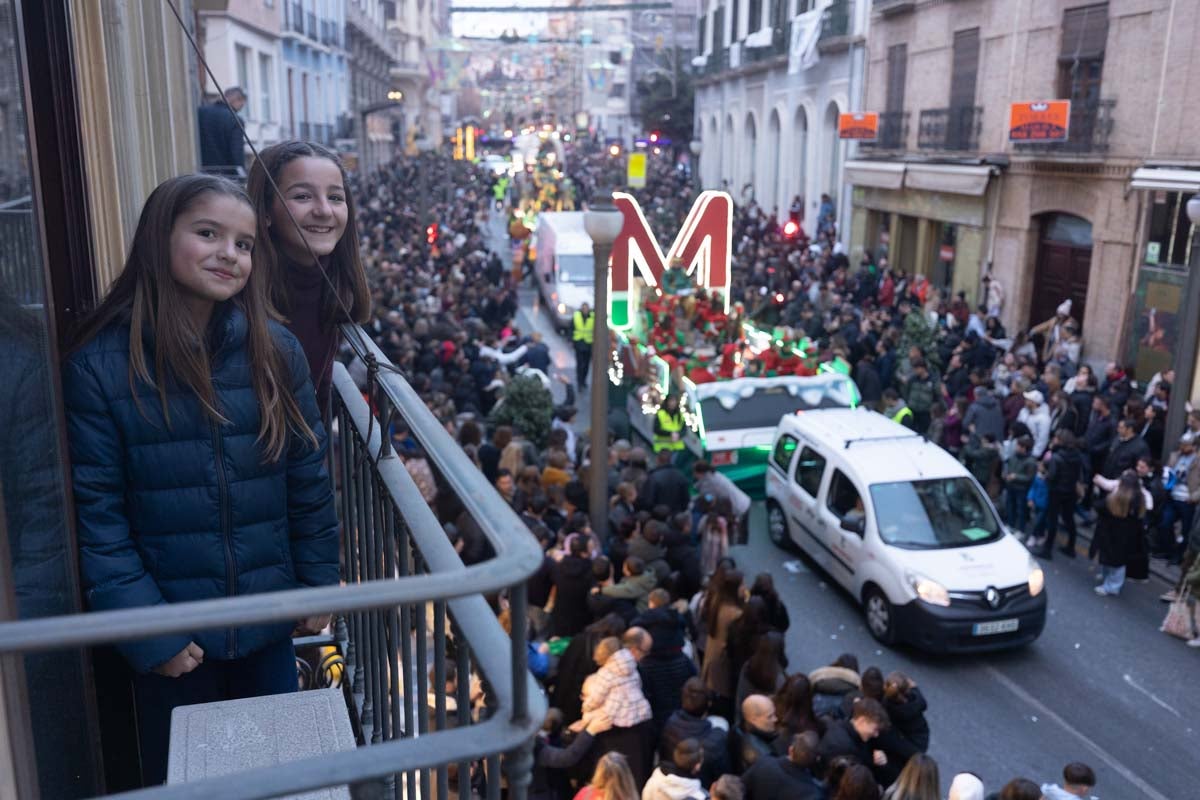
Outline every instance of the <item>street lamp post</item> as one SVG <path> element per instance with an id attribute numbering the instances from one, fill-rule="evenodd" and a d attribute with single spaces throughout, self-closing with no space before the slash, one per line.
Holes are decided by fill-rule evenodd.
<path id="1" fill-rule="evenodd" d="M 1187 203 L 1187 214 L 1192 226 L 1192 235 L 1182 311 L 1183 327 L 1180 340 L 1182 344 L 1176 365 L 1176 383 L 1172 386 L 1165 428 L 1165 449 L 1169 451 L 1178 441 L 1186 424 L 1186 404 L 1191 400 L 1200 331 L 1200 194 L 1195 194 Z"/>
<path id="2" fill-rule="evenodd" d="M 699 161 L 702 148 L 702 141 L 698 138 L 690 140 L 689 148 L 693 158 L 692 168 L 693 178 L 697 195 L 702 191 L 702 184 L 699 169 L 700 161 Z"/>
<path id="3" fill-rule="evenodd" d="M 590 465 L 589 473 L 589 510 L 593 532 L 600 536 L 607 530 L 608 426 L 608 363 L 611 351 L 607 314 L 608 292 L 608 266 L 613 243 L 619 234 L 623 224 L 622 214 L 613 206 L 611 189 L 599 187 L 584 217 L 584 227 L 593 243 L 594 279 L 594 318 L 591 375 Z"/>

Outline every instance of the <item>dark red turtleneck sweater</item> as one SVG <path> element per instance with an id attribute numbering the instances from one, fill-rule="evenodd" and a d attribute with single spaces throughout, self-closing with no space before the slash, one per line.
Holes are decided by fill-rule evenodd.
<path id="1" fill-rule="evenodd" d="M 328 287 L 323 276 L 316 268 L 285 260 L 285 274 L 289 283 L 289 307 L 286 314 L 288 320 L 287 327 L 299 340 L 305 352 L 323 421 L 329 421 L 332 369 L 338 346 L 337 329 L 322 318 L 322 298 Z"/>

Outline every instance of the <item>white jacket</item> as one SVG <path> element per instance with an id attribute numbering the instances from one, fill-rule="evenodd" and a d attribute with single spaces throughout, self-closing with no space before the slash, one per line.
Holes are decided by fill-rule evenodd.
<path id="1" fill-rule="evenodd" d="M 641 800 L 706 800 L 710 795 L 703 789 L 699 778 L 689 778 L 674 774 L 664 773 L 661 766 L 656 768 L 643 788 Z"/>
<path id="2" fill-rule="evenodd" d="M 1027 406 L 1021 409 L 1017 421 L 1023 423 L 1029 428 L 1034 442 L 1031 454 L 1036 458 L 1040 458 L 1048 447 L 1051 423 L 1047 406 L 1043 403 L 1035 410 L 1031 412 Z"/>

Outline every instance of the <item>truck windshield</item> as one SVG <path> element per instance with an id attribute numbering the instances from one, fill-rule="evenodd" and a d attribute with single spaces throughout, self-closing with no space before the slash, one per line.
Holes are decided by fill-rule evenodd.
<path id="1" fill-rule="evenodd" d="M 718 389 L 716 395 L 700 400 L 705 431 L 715 431 L 760 428 L 774 428 L 784 416 L 801 411 L 829 408 L 848 408 L 856 402 L 857 397 L 852 381 L 847 380 L 805 386 L 799 383 L 769 386 L 748 390 L 723 392 Z"/>
<path id="2" fill-rule="evenodd" d="M 558 255 L 558 280 L 562 282 L 580 285 L 591 285 L 594 281 L 594 270 L 593 259 L 591 255 L 574 254 Z"/>
<path id="3" fill-rule="evenodd" d="M 874 484 L 870 489 L 880 536 L 885 543 L 905 549 L 938 549 L 971 546 L 996 541 L 1001 535 L 1002 530 L 989 503 L 969 477 L 956 477 Z"/>

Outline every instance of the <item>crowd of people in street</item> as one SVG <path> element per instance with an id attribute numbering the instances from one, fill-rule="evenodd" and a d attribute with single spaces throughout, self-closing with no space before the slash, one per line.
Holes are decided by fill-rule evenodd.
<path id="1" fill-rule="evenodd" d="M 729 547 L 745 539 L 750 498 L 704 461 L 680 470 L 671 447 L 637 443 L 613 425 L 608 452 L 593 460 L 574 409 L 575 392 L 587 379 L 556 368 L 547 341 L 517 325 L 517 277 L 488 245 L 493 177 L 466 164 L 426 155 L 398 161 L 359 182 L 359 233 L 375 311 L 368 330 L 544 548 L 544 564 L 528 584 L 530 667 L 546 689 L 552 709 L 535 743 L 532 797 L 542 800 L 642 800 L 807 798 L 919 800 L 1030 800 L 1089 797 L 1096 777 L 1083 763 L 1066 766 L 1060 784 L 1019 778 L 988 788 L 972 773 L 943 774 L 928 751 L 927 689 L 914 677 L 842 655 L 832 664 L 799 664 L 783 643 L 790 615 L 769 574 L 745 575 Z M 1122 578 L 1113 552 L 1124 546 L 1123 567 L 1137 548 L 1127 543 L 1131 518 L 1141 523 L 1151 504 L 1142 491 L 1162 469 L 1147 452 L 1173 376 L 1161 375 L 1143 397 L 1115 364 L 1100 381 L 1080 359 L 1079 329 L 1065 303 L 1059 316 L 1027 335 L 1009 337 L 997 319 L 1003 291 L 992 282 L 981 308 L 890 265 L 885 254 L 854 266 L 837 243 L 831 203 L 813 234 L 783 232 L 778 216 L 751 203 L 737 208 L 733 298 L 755 319 L 800 330 L 825 357 L 847 363 L 867 403 L 934 440 L 960 457 L 1003 505 L 1009 524 L 1040 538 L 1047 557 L 1055 540 L 1051 510 L 1067 523 L 1071 555 L 1080 487 L 1095 480 L 1100 530 L 1094 540 L 1105 568 L 1102 590 L 1118 592 Z M 491 546 L 401 424 L 391 432 L 398 452 L 467 565 L 490 558 Z M 687 167 L 653 158 L 648 187 L 636 192 L 659 239 L 668 241 L 696 195 Z M 1187 436 L 1171 468 L 1178 478 L 1156 503 L 1159 524 L 1170 513 L 1187 536 L 1192 498 L 1173 504 L 1175 486 L 1200 486 L 1200 471 L 1188 471 L 1194 452 Z M 571 177 L 585 199 L 603 181 L 606 154 L 570 152 Z M 595 531 L 588 511 L 587 478 L 596 468 L 607 471 L 607 525 Z M 422 205 L 410 188 L 422 182 L 452 188 L 452 197 Z M 1183 556 L 1178 534 L 1162 526 L 1155 547 Z M 509 612 L 503 596 L 493 599 L 503 621 Z"/>

